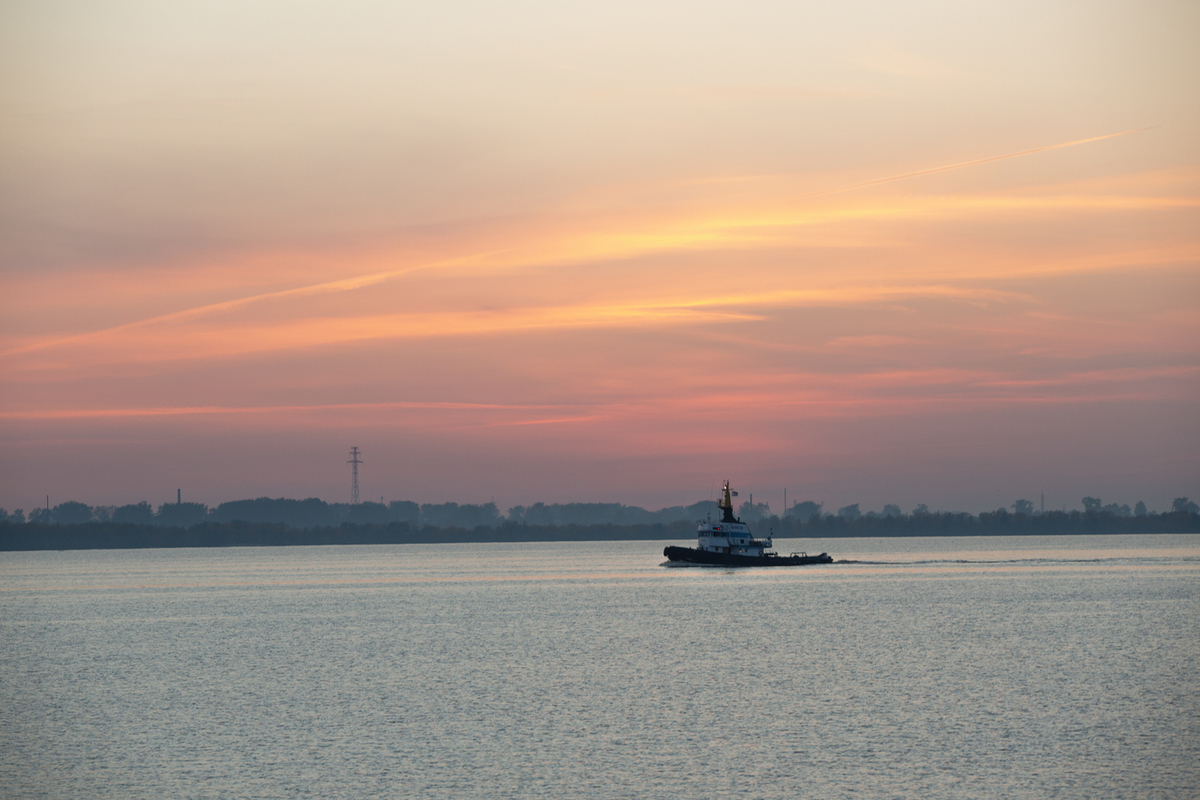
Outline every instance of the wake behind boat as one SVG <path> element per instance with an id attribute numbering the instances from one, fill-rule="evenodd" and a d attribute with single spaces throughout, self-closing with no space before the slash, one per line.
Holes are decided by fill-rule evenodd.
<path id="1" fill-rule="evenodd" d="M 804 553 L 793 553 L 787 556 L 781 556 L 768 550 L 772 545 L 772 538 L 754 539 L 747 524 L 743 523 L 734 516 L 729 481 L 724 481 L 723 496 L 718 506 L 722 511 L 722 519 L 716 522 L 707 519 L 699 524 L 697 533 L 698 541 L 696 548 L 669 546 L 663 550 L 669 561 L 711 565 L 734 566 L 791 566 L 832 563 L 832 559 L 826 552 L 812 557 Z"/>

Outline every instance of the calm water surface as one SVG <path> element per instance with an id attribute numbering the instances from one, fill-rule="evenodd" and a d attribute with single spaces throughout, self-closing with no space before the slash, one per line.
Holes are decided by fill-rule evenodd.
<path id="1" fill-rule="evenodd" d="M 16 798 L 275 797 L 1067 798 L 1200 797 L 1200 535 L 1182 536 L 777 540 L 777 550 L 828 551 L 841 562 L 824 566 L 741 570 L 663 566 L 662 542 L 497 544 L 0 553 L 0 795 Z"/>

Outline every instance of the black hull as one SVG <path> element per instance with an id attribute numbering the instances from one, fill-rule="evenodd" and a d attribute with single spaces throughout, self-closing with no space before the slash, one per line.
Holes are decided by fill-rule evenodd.
<path id="1" fill-rule="evenodd" d="M 690 548 L 669 546 L 664 549 L 664 554 L 669 561 L 711 565 L 739 567 L 778 566 L 793 566 L 832 563 L 833 559 L 826 552 L 813 556 L 804 554 L 785 556 L 776 555 L 752 556 L 719 553 Z"/>

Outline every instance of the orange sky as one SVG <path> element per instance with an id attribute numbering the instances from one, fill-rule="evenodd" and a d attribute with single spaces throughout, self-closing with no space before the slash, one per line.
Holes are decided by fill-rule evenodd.
<path id="1" fill-rule="evenodd" d="M 100 504 L 189 498 L 210 503 L 262 495 L 347 499 L 346 450 L 363 448 L 362 496 L 435 502 L 617 501 L 653 507 L 699 500 L 723 477 L 779 507 L 783 496 L 879 509 L 885 503 L 980 511 L 1046 492 L 1047 506 L 1075 508 L 1084 494 L 1163 509 L 1178 495 L 1200 495 L 1200 147 L 1198 12 L 1182 4 L 907 4 L 657 4 L 348 4 L 323 8 L 248 2 L 179 9 L 142 3 L 50 3 L 0 10 L 2 326 L 0 330 L 0 504 L 9 509 L 71 499 Z"/>

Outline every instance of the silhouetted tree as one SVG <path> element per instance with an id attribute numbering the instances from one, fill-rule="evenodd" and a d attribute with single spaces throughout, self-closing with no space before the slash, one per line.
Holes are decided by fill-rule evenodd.
<path id="1" fill-rule="evenodd" d="M 702 501 L 688 506 L 676 506 L 664 508 L 658 511 L 649 511 L 643 508 L 615 503 L 585 503 L 547 504 L 539 502 L 527 507 L 519 505 L 508 508 L 506 521 L 515 524 L 554 526 L 607 524 L 622 525 L 691 522 L 701 519 L 715 511 L 715 502 Z"/>
<path id="2" fill-rule="evenodd" d="M 1101 511 L 1102 501 L 1097 498 L 1088 496 L 1083 498 L 1082 501 L 1085 513 L 1098 513 Z"/>
<path id="3" fill-rule="evenodd" d="M 655 513 L 655 522 L 667 525 L 678 522 L 694 522 L 716 513 L 717 505 L 715 501 L 705 500 L 686 506 L 665 508 Z"/>
<path id="4" fill-rule="evenodd" d="M 795 518 L 800 522 L 808 522 L 811 518 L 820 518 L 822 510 L 822 504 L 812 501 L 802 501 L 794 504 L 792 508 L 788 511 L 787 515 Z"/>
<path id="5" fill-rule="evenodd" d="M 38 523 L 46 525 L 51 524 L 51 512 L 49 509 L 40 507 L 29 512 L 28 518 L 30 523 Z"/>
<path id="6" fill-rule="evenodd" d="M 552 508 L 541 502 L 536 502 L 528 507 L 517 506 L 514 510 L 520 510 L 520 520 L 526 524 L 549 525 L 555 524 L 555 515 Z"/>
<path id="7" fill-rule="evenodd" d="M 207 515 L 207 508 L 206 504 L 190 502 L 186 503 L 170 503 L 161 505 L 156 515 L 156 521 L 158 525 L 173 527 L 189 527 L 204 521 Z"/>
<path id="8" fill-rule="evenodd" d="M 916 506 L 912 513 L 913 516 L 923 516 L 930 514 L 927 504 L 921 503 Z"/>
<path id="9" fill-rule="evenodd" d="M 420 505 L 411 501 L 393 501 L 389 503 L 389 515 L 393 521 L 404 522 L 415 525 L 420 521 Z"/>
<path id="10" fill-rule="evenodd" d="M 154 518 L 153 509 L 148 502 L 143 501 L 137 504 L 128 504 L 115 509 L 112 513 L 111 518 L 113 522 L 146 525 L 154 525 Z"/>
<path id="11" fill-rule="evenodd" d="M 1134 508 L 1134 512 L 1135 516 L 1139 517 L 1143 517 L 1147 516 L 1147 508 L 1143 501 L 1138 501 Z"/>
<path id="12" fill-rule="evenodd" d="M 856 503 L 840 508 L 837 513 L 838 517 L 851 521 L 858 520 L 862 515 L 859 509 L 859 504 Z"/>
<path id="13" fill-rule="evenodd" d="M 499 510 L 493 502 L 478 505 L 468 504 L 460 505 L 452 502 L 443 504 L 421 504 L 421 524 L 437 527 L 451 527 L 474 528 L 482 526 L 495 527 L 500 521 Z"/>
<path id="14" fill-rule="evenodd" d="M 1194 502 L 1190 501 L 1188 497 L 1181 497 L 1173 499 L 1172 508 L 1174 512 L 1196 513 L 1200 513 L 1200 507 Z"/>
<path id="15" fill-rule="evenodd" d="M 883 507 L 882 516 L 889 518 L 894 517 L 901 517 L 902 513 L 901 508 L 895 504 L 887 504 Z"/>
<path id="16" fill-rule="evenodd" d="M 260 497 L 259 498 L 225 502 L 210 511 L 207 521 L 216 522 L 227 522 L 238 521 L 280 523 L 299 528 L 335 525 L 343 521 L 351 508 L 349 504 L 329 504 L 317 498 L 299 499 Z"/>
<path id="17" fill-rule="evenodd" d="M 1131 516 L 1132 512 L 1130 508 L 1127 504 L 1118 504 L 1114 503 L 1106 505 L 1102 508 L 1102 512 L 1116 516 L 1123 517 L 1127 517 Z"/>
<path id="18" fill-rule="evenodd" d="M 390 521 L 390 515 L 389 508 L 381 503 L 367 501 L 351 505 L 346 521 L 352 524 L 384 524 Z"/>
<path id="19" fill-rule="evenodd" d="M 81 524 L 91 521 L 92 515 L 92 510 L 90 506 L 76 501 L 68 501 L 57 505 L 52 509 L 50 519 L 53 524 Z"/>
<path id="20" fill-rule="evenodd" d="M 6 512 L 4 509 L 0 509 L 0 521 L 6 522 L 10 524 L 24 524 L 26 520 L 22 509 L 16 509 L 11 513 Z"/>
<path id="21" fill-rule="evenodd" d="M 1031 515 L 1034 510 L 1034 505 L 1030 500 L 1020 499 L 1013 504 L 1014 513 L 1018 515 Z"/>
<path id="22" fill-rule="evenodd" d="M 737 516 L 745 522 L 750 523 L 758 522 L 764 518 L 772 516 L 768 502 L 755 503 L 753 504 L 749 501 L 744 501 L 739 507 Z"/>

